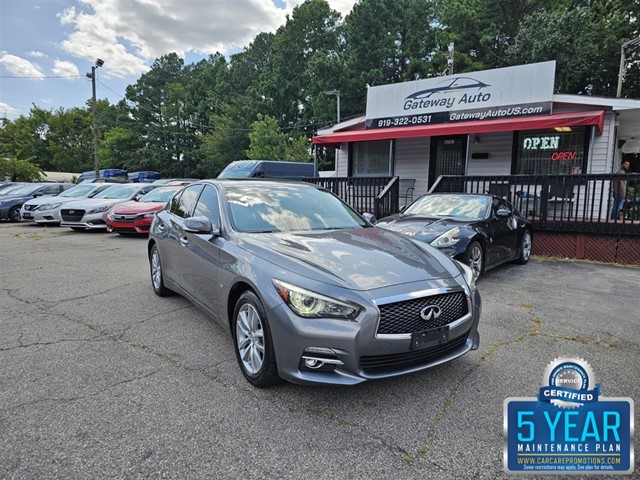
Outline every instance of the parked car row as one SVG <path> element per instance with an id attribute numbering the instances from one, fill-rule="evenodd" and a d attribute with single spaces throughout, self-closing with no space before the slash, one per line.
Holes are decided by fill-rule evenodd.
<path id="1" fill-rule="evenodd" d="M 18 208 L 18 215 L 10 219 L 17 221 L 21 220 L 46 225 L 59 225 L 76 230 L 104 230 L 124 234 L 148 234 L 150 224 L 154 213 L 163 208 L 175 193 L 191 182 L 171 180 L 167 182 L 149 183 L 82 183 L 71 187 L 56 195 L 7 196 L 4 201 L 11 205 L 14 213 Z"/>

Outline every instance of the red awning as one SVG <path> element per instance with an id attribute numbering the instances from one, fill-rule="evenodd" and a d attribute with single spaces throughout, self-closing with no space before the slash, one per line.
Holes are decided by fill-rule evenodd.
<path id="1" fill-rule="evenodd" d="M 566 127 L 595 125 L 602 134 L 604 125 L 604 109 L 595 111 L 568 112 L 549 115 L 493 120 L 464 122 L 412 127 L 401 127 L 365 130 L 345 131 L 316 136 L 312 139 L 314 144 L 338 147 L 342 143 L 407 138 L 454 135 L 461 134 L 546 129 L 557 127 Z"/>

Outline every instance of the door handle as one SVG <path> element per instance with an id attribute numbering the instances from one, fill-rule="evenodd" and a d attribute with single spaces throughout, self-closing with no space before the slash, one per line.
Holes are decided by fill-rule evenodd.
<path id="1" fill-rule="evenodd" d="M 189 242 L 186 236 L 184 236 L 180 238 L 180 242 L 182 246 L 186 246 L 190 243 Z"/>

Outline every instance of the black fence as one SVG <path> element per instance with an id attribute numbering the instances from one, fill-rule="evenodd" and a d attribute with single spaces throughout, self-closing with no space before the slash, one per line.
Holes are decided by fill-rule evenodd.
<path id="1" fill-rule="evenodd" d="M 304 181 L 317 184 L 331 191 L 360 213 L 373 213 L 378 219 L 399 211 L 399 177 L 320 177 L 318 178 L 305 178 Z"/>
<path id="2" fill-rule="evenodd" d="M 640 235 L 640 174 L 586 174 L 584 175 L 520 175 L 498 176 L 441 176 L 429 192 L 491 193 L 504 198 L 511 202 L 521 213 L 532 221 L 535 229 L 552 231 L 627 234 Z M 626 185 L 626 193 L 622 209 L 618 214 L 615 210 L 615 190 L 622 180 Z"/>

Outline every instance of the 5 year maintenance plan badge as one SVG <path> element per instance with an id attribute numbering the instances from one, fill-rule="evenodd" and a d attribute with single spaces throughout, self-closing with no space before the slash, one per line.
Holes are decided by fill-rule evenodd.
<path id="1" fill-rule="evenodd" d="M 542 386 L 536 398 L 507 398 L 504 403 L 504 470 L 509 473 L 564 474 L 631 474 L 634 468 L 633 424 L 634 414 L 634 404 L 631 398 L 606 398 L 601 395 L 600 384 L 596 384 L 593 370 L 585 360 L 576 358 L 556 358 L 545 369 Z"/>

